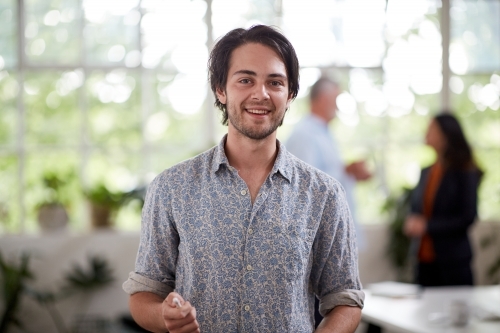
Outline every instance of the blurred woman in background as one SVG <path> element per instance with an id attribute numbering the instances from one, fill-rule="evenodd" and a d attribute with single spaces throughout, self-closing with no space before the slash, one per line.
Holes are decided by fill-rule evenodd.
<path id="1" fill-rule="evenodd" d="M 413 238 L 418 242 L 417 263 L 415 278 L 417 283 L 423 286 L 473 285 L 473 276 L 471 267 L 472 251 L 468 233 L 468 229 L 473 223 L 477 215 L 477 192 L 482 173 L 474 161 L 472 151 L 456 118 L 447 112 L 434 117 L 429 125 L 426 136 L 426 144 L 435 150 L 438 160 L 432 165 L 422 170 L 419 182 L 412 194 L 411 213 L 405 221 L 404 230 L 406 235 Z"/>

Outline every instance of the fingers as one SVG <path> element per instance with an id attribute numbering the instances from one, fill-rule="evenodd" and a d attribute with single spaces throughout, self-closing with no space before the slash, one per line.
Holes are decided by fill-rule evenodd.
<path id="1" fill-rule="evenodd" d="M 185 303 L 185 301 L 181 295 L 175 292 L 171 292 L 167 297 L 165 300 L 169 306 L 176 308 L 176 304 L 174 302 L 174 298 L 175 298 L 180 302 L 181 306 Z"/>
<path id="2" fill-rule="evenodd" d="M 186 333 L 199 332 L 199 325 L 196 319 L 196 311 L 194 307 L 191 307 L 191 310 L 184 318 L 176 320 L 171 320 L 166 323 L 167 329 L 172 333 Z"/>
<path id="3" fill-rule="evenodd" d="M 195 333 L 199 332 L 199 325 L 196 319 L 196 310 L 189 302 L 184 300 L 179 293 L 171 292 L 164 301 L 162 307 L 162 312 L 165 325 L 169 332 L 174 333 Z M 174 301 L 174 297 L 179 301 L 180 307 L 178 307 Z"/>

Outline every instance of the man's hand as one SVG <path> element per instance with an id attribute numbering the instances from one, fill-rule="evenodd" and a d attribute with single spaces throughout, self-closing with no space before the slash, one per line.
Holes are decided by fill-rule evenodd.
<path id="1" fill-rule="evenodd" d="M 364 161 L 356 161 L 346 166 L 345 169 L 346 173 L 347 173 L 352 176 L 358 181 L 368 180 L 372 176 L 368 169 L 367 169 L 366 165 Z"/>
<path id="2" fill-rule="evenodd" d="M 200 333 L 199 325 L 196 319 L 196 309 L 188 302 L 186 301 L 178 294 L 172 291 L 162 303 L 162 314 L 165 324 L 165 325 L 170 333 Z M 174 302 L 174 298 L 177 298 L 180 302 L 181 305 L 179 309 Z"/>
<path id="3" fill-rule="evenodd" d="M 424 216 L 416 214 L 412 214 L 407 217 L 405 221 L 404 228 L 404 233 L 409 237 L 419 237 L 423 236 L 426 230 L 427 226 L 427 221 Z"/>

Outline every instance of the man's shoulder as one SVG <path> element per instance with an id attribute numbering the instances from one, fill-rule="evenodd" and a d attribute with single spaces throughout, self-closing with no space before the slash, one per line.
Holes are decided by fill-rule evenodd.
<path id="1" fill-rule="evenodd" d="M 326 186 L 332 188 L 337 188 L 340 184 L 336 179 L 326 173 L 311 165 L 305 162 L 288 151 L 287 151 L 289 162 L 295 176 L 297 182 L 305 182 L 313 186 Z"/>

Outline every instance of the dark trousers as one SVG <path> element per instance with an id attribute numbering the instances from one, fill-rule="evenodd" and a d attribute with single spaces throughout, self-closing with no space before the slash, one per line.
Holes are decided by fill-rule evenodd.
<path id="1" fill-rule="evenodd" d="M 316 329 L 322 320 L 323 318 L 319 312 L 319 301 L 315 296 L 315 309 L 314 313 L 315 319 L 315 327 Z"/>
<path id="2" fill-rule="evenodd" d="M 463 261 L 447 263 L 419 263 L 416 272 L 416 282 L 424 287 L 450 286 L 469 285 L 473 285 L 473 276 L 469 260 L 463 260 Z"/>

